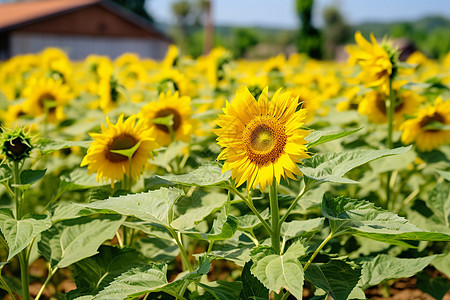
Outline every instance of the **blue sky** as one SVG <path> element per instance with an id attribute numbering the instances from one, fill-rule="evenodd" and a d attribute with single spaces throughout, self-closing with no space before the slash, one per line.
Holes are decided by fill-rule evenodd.
<path id="1" fill-rule="evenodd" d="M 439 15 L 450 18 L 450 0 L 316 0 L 313 20 L 315 24 L 320 26 L 322 23 L 321 14 L 322 8 L 334 4 L 338 6 L 343 14 L 347 17 L 348 23 L 352 24 L 356 24 L 367 21 L 387 22 L 396 21 L 413 21 L 425 16 L 432 15 Z M 214 17 L 216 24 L 221 25 L 254 26 L 263 26 L 287 28 L 295 28 L 299 25 L 295 11 L 295 0 L 212 0 Z M 175 22 L 171 12 L 171 4 L 177 0 L 147 0 L 149 9 L 157 22 L 171 23 Z"/>

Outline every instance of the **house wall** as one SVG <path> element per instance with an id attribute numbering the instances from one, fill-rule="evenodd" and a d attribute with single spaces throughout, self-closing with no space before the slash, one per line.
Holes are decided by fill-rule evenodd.
<path id="1" fill-rule="evenodd" d="M 98 36 L 86 35 L 55 34 L 32 32 L 17 31 L 10 34 L 10 56 L 31 53 L 37 53 L 48 47 L 57 47 L 66 51 L 71 59 L 76 60 L 80 60 L 91 54 L 106 55 L 113 59 L 126 52 L 132 52 L 137 54 L 142 58 L 164 59 L 169 43 L 165 41 L 143 37 Z"/>

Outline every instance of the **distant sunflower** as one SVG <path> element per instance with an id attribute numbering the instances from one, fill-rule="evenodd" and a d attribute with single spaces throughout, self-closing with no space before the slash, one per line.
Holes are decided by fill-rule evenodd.
<path id="1" fill-rule="evenodd" d="M 219 145 L 224 148 L 217 159 L 225 161 L 222 171 L 232 170 L 232 175 L 238 186 L 247 181 L 247 188 L 255 189 L 258 184 L 261 191 L 268 185 L 272 185 L 274 177 L 279 185 L 281 176 L 295 179 L 295 175 L 301 174 L 297 165 L 301 159 L 310 157 L 306 154 L 305 138 L 310 132 L 299 128 L 304 124 L 307 112 L 304 108 L 296 111 L 298 104 L 298 98 L 294 97 L 288 92 L 282 93 L 280 88 L 269 102 L 268 98 L 268 91 L 267 87 L 263 90 L 257 102 L 247 88 L 243 87 L 238 90 L 232 103 L 227 102 L 226 106 L 223 110 L 225 114 L 220 115 L 216 123 L 221 128 L 213 130 L 218 136 L 217 140 Z"/>
<path id="2" fill-rule="evenodd" d="M 147 125 L 154 130 L 157 142 L 161 145 L 167 145 L 171 143 L 172 139 L 184 141 L 189 141 L 196 121 L 191 118 L 193 112 L 191 108 L 191 98 L 187 96 L 180 97 L 178 92 L 173 93 L 169 91 L 166 93 L 161 93 L 159 97 L 158 101 L 149 103 L 142 107 L 138 116 L 145 121 Z M 172 115 L 173 124 L 171 128 L 168 126 L 161 123 L 162 119 L 171 115 Z M 171 135 L 171 130 L 173 130 L 173 137 Z"/>
<path id="3" fill-rule="evenodd" d="M 115 125 L 110 122 L 107 117 L 106 122 L 107 126 L 101 125 L 102 133 L 90 133 L 91 137 L 94 139 L 81 163 L 81 166 L 88 165 L 89 174 L 97 172 L 97 182 L 106 181 L 110 181 L 112 186 L 114 186 L 114 182 L 123 180 L 125 174 L 129 174 L 131 164 L 131 176 L 134 180 L 138 178 L 143 171 L 147 162 L 152 156 L 152 150 L 159 146 L 155 141 L 153 131 L 144 125 L 144 120 L 140 120 L 136 122 L 136 114 L 130 117 L 124 121 L 124 115 L 122 114 Z M 130 164 L 128 157 L 120 154 L 111 152 L 111 150 L 123 150 L 132 148 L 138 144 L 140 143 L 137 149 L 134 153 Z"/>
<path id="4" fill-rule="evenodd" d="M 69 102 L 72 96 L 70 92 L 70 88 L 60 80 L 54 80 L 50 78 L 31 78 L 26 87 L 23 91 L 23 95 L 26 99 L 23 104 L 23 112 L 34 117 L 44 115 L 47 110 L 48 114 L 48 121 L 52 122 L 64 120 L 65 116 L 63 109 Z"/>
<path id="5" fill-rule="evenodd" d="M 430 151 L 439 147 L 439 146 L 450 142 L 450 129 L 439 128 L 443 125 L 449 127 L 450 125 L 450 100 L 443 101 L 441 97 L 437 97 L 433 106 L 428 106 L 420 110 L 416 118 L 407 120 L 401 124 L 400 129 L 403 131 L 401 139 L 404 144 L 408 144 L 414 141 L 418 149 L 422 151 Z M 432 126 L 437 124 L 441 126 Z"/>

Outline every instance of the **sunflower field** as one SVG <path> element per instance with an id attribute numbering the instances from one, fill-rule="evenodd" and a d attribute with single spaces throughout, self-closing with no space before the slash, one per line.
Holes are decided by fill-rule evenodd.
<path id="1" fill-rule="evenodd" d="M 17 56 L 0 63 L 0 117 L 2 124 L 0 143 L 2 162 L 0 169 L 0 286 L 3 299 L 76 299 L 80 300 L 145 299 L 361 299 L 399 295 L 402 289 L 411 289 L 425 299 L 449 299 L 450 272 L 450 53 L 440 61 L 432 60 L 415 51 L 406 61 L 399 61 L 399 52 L 388 39 L 378 42 L 373 35 L 367 40 L 357 31 L 354 45 L 348 45 L 349 60 L 344 63 L 313 60 L 301 54 L 281 55 L 262 61 L 235 60 L 227 49 L 215 48 L 208 55 L 193 59 L 182 55 L 172 45 L 163 61 L 145 60 L 130 52 L 114 60 L 93 54 L 82 61 L 71 61 L 61 49 L 49 48 L 40 53 Z"/>

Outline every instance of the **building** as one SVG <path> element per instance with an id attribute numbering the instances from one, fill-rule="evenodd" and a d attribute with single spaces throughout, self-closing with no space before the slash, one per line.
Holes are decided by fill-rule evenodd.
<path id="1" fill-rule="evenodd" d="M 0 4 L 0 61 L 16 55 L 39 52 L 48 47 L 58 47 L 66 51 L 72 60 L 84 59 L 89 54 L 107 55 L 113 59 L 126 52 L 133 52 L 144 58 L 163 59 L 171 40 L 155 28 L 151 23 L 116 4 L 106 0 L 40 0 L 34 1 L 19 2 Z"/>

